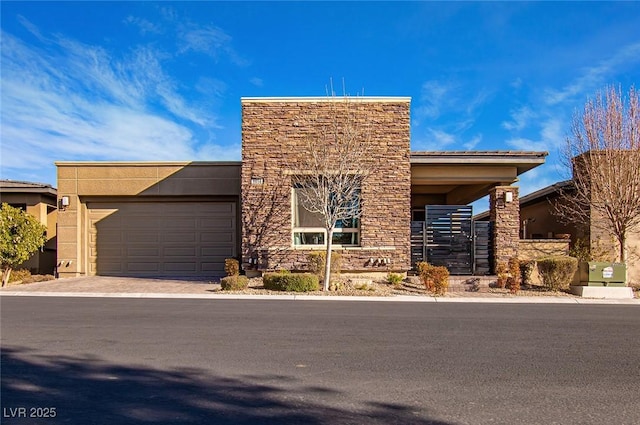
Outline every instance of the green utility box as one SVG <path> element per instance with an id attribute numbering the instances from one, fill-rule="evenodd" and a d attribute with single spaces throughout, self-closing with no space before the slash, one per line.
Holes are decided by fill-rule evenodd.
<path id="1" fill-rule="evenodd" d="M 575 286 L 587 286 L 610 287 L 626 287 L 626 265 L 623 263 L 597 262 L 580 262 L 578 266 L 578 270 L 573 281 Z"/>

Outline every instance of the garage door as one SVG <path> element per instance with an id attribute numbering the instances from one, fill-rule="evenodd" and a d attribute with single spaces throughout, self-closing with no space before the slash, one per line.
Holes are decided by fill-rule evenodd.
<path id="1" fill-rule="evenodd" d="M 89 270 L 91 275 L 165 277 L 205 277 L 218 276 L 224 274 L 224 259 L 235 256 L 236 248 L 236 206 L 234 202 L 123 202 L 119 203 L 88 203 Z"/>

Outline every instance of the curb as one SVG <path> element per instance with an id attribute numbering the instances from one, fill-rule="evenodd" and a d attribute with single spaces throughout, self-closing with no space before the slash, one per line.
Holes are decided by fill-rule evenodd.
<path id="1" fill-rule="evenodd" d="M 610 305 L 640 305 L 640 299 L 605 299 L 550 297 L 527 297 L 523 296 L 510 298 L 476 297 L 472 298 L 456 297 L 438 297 L 422 296 L 424 297 L 402 295 L 386 297 L 366 296 L 324 296 L 302 295 L 263 295 L 217 294 L 187 294 L 165 293 L 97 293 L 61 292 L 44 292 L 0 291 L 0 297 L 8 296 L 25 297 L 65 297 L 88 298 L 120 298 L 143 299 L 202 299 L 225 300 L 277 300 L 300 301 L 353 301 L 386 302 L 442 303 L 493 303 L 516 304 L 587 304 Z"/>

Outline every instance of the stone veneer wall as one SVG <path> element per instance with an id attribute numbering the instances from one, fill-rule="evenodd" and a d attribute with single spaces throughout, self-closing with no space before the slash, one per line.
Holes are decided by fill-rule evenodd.
<path id="1" fill-rule="evenodd" d="M 307 264 L 307 255 L 318 248 L 293 247 L 292 235 L 291 174 L 296 172 L 296 162 L 305 155 L 304 142 L 317 128 L 319 122 L 330 122 L 332 110 L 331 102 L 337 100 L 308 98 L 290 99 L 242 99 L 242 106 L 242 252 L 244 269 L 267 270 L 281 268 L 304 271 Z M 394 270 L 405 271 L 410 268 L 410 118 L 408 98 L 355 98 L 350 102 L 359 102 L 355 118 L 371 126 L 369 156 L 361 160 L 376 163 L 376 168 L 361 188 L 363 213 L 360 222 L 360 247 L 336 249 L 342 256 L 342 269 L 346 271 L 375 271 Z M 389 263 L 373 265 L 372 259 L 388 259 Z"/>
<path id="2" fill-rule="evenodd" d="M 535 260 L 543 257 L 552 256 L 565 256 L 569 254 L 570 240 L 568 239 L 521 239 L 519 242 L 519 247 L 518 258 L 525 260 Z"/>
<path id="3" fill-rule="evenodd" d="M 507 262 L 511 257 L 518 257 L 520 220 L 519 205 L 518 188 L 513 186 L 497 186 L 490 190 L 490 219 L 493 224 L 493 242 L 494 264 L 494 271 L 498 262 Z M 505 202 L 505 193 L 512 192 L 513 196 L 512 202 Z"/>

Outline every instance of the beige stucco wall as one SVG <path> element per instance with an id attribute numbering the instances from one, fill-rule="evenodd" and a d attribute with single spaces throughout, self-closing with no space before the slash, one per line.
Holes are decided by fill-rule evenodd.
<path id="1" fill-rule="evenodd" d="M 546 199 L 542 199 L 538 202 L 521 206 L 521 210 L 520 214 L 521 220 L 521 234 L 524 239 L 542 239 L 553 238 L 557 234 L 570 234 L 572 241 L 585 236 L 585 232 L 575 225 L 562 222 L 558 217 L 552 214 L 552 204 Z M 528 219 L 526 226 L 526 235 L 522 234 L 525 226 L 523 222 Z M 536 221 L 532 221 L 533 217 Z"/>
<path id="2" fill-rule="evenodd" d="M 298 172 L 295 168 L 298 158 L 306 154 L 305 141 L 318 131 L 319 122 L 332 122 L 332 107 L 328 99 L 316 98 L 275 99 L 242 99 L 242 136 L 243 140 L 242 173 L 243 262 L 246 268 L 251 268 L 250 260 L 259 259 L 258 270 L 278 268 L 305 269 L 309 252 L 320 248 L 294 247 L 292 239 L 291 198 L 291 173 Z M 338 249 L 342 257 L 342 269 L 352 271 L 377 271 L 388 269 L 404 271 L 410 269 L 410 214 L 411 194 L 409 98 L 363 98 L 353 100 L 367 107 L 354 109 L 354 119 L 371 126 L 367 155 L 361 159 L 375 164 L 374 170 L 364 183 L 362 189 L 363 214 L 360 220 L 360 246 Z M 370 264 L 370 258 L 390 259 L 390 264 Z M 259 185 L 251 184 L 251 178 L 261 178 L 264 183 Z"/>
<path id="3" fill-rule="evenodd" d="M 238 201 L 240 192 L 240 164 L 236 162 L 57 162 L 58 178 L 58 200 L 67 195 L 70 202 L 68 207 L 60 209 L 58 213 L 58 272 L 61 277 L 69 277 L 87 274 L 87 213 L 86 202 L 92 200 L 112 200 L 121 201 L 144 200 L 178 200 L 187 196 L 191 200 L 218 198 Z"/>
<path id="4" fill-rule="evenodd" d="M 628 273 L 627 274 L 629 283 L 640 285 L 640 229 L 635 229 L 634 231 L 630 232 L 628 244 L 628 252 L 629 258 L 627 262 Z"/>

